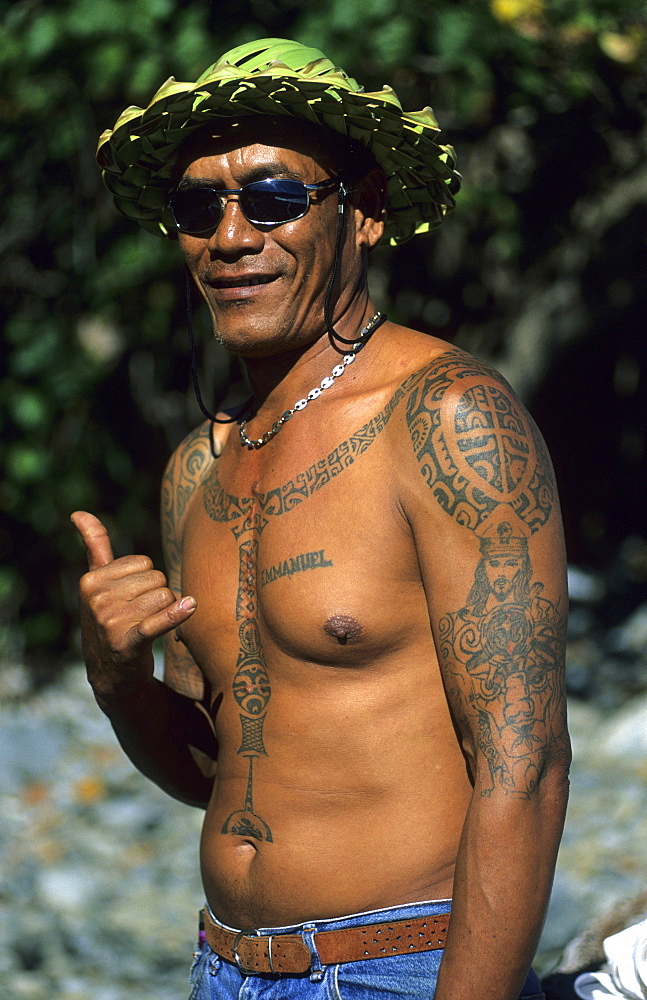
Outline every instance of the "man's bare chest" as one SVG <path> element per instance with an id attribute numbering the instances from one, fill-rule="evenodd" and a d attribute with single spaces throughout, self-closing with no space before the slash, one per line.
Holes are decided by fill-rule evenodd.
<path id="1" fill-rule="evenodd" d="M 194 498 L 186 518 L 182 550 L 182 591 L 197 597 L 198 609 L 185 633 L 196 662 L 231 663 L 245 642 L 245 633 L 262 638 L 266 656 L 314 662 L 354 665 L 371 660 L 403 641 L 402 599 L 409 593 L 421 594 L 413 540 L 393 496 L 394 483 L 385 470 L 386 455 L 378 449 L 356 461 L 348 444 L 289 477 L 268 474 L 251 484 L 221 473 L 217 463 Z"/>

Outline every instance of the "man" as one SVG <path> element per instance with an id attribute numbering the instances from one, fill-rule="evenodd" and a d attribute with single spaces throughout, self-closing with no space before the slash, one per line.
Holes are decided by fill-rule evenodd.
<path id="1" fill-rule="evenodd" d="M 368 95 L 316 50 L 272 38 L 228 52 L 195 85 L 167 82 L 145 112 L 130 108 L 100 142 L 99 161 L 120 209 L 149 228 L 175 231 L 189 272 L 210 310 L 215 336 L 246 363 L 254 395 L 241 412 L 209 419 L 176 450 L 164 478 L 162 512 L 169 582 L 143 555 L 114 559 L 105 528 L 88 512 L 72 515 L 87 547 L 90 570 L 81 583 L 82 630 L 89 679 L 123 746 L 138 767 L 172 795 L 206 809 L 201 846 L 201 867 L 207 903 L 192 975 L 192 997 L 360 997 L 513 998 L 541 993 L 530 967 L 545 912 L 565 809 L 569 755 L 563 691 L 564 557 L 557 497 L 548 455 L 531 420 L 498 373 L 444 342 L 386 321 L 375 312 L 366 283 L 366 256 L 386 231 L 396 242 L 441 223 L 457 183 L 452 148 L 435 143 L 438 129 L 429 110 L 406 116 L 390 90 Z M 165 682 L 153 679 L 151 643 L 166 635 Z"/>

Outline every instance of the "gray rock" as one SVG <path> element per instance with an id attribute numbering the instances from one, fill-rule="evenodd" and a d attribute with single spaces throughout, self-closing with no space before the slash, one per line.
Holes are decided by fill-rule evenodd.
<path id="1" fill-rule="evenodd" d="M 199 833 L 203 814 L 171 799 L 135 771 L 117 746 L 109 724 L 95 704 L 81 670 L 70 670 L 57 685 L 23 702 L 0 706 L 0 978 L 3 1000 L 182 1000 L 187 994 L 187 978 L 202 897 L 198 866 Z M 621 708 L 603 712 L 600 705 L 571 700 L 570 717 L 574 747 L 571 798 L 551 903 L 537 958 L 542 973 L 558 964 L 563 949 L 595 915 L 645 888 L 647 829 L 645 724 L 647 700 L 640 696 Z M 574 642 L 590 682 L 607 656 L 586 634 Z"/>

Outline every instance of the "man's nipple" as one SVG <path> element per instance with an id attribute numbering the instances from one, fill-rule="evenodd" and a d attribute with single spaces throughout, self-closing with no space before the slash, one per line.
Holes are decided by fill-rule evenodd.
<path id="1" fill-rule="evenodd" d="M 337 614 L 329 617 L 326 621 L 323 627 L 323 631 L 328 635 L 337 640 L 339 644 L 344 645 L 349 641 L 359 639 L 363 633 L 363 628 L 361 624 L 357 619 L 349 615 Z"/>

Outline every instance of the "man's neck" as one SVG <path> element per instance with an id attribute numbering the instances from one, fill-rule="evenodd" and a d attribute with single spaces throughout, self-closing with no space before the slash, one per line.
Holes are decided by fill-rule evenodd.
<path id="1" fill-rule="evenodd" d="M 319 386 L 322 379 L 331 374 L 333 368 L 342 363 L 343 355 L 352 352 L 352 347 L 335 340 L 323 329 L 316 340 L 285 353 L 265 357 L 244 359 L 252 389 L 255 412 L 277 416 L 286 409 L 290 409 L 298 399 L 306 397 L 309 391 Z M 357 318 L 353 321 L 348 317 L 346 322 L 335 323 L 334 329 L 342 338 L 349 339 L 358 334 L 375 313 L 372 302 L 368 299 L 363 311 L 356 310 Z"/>

